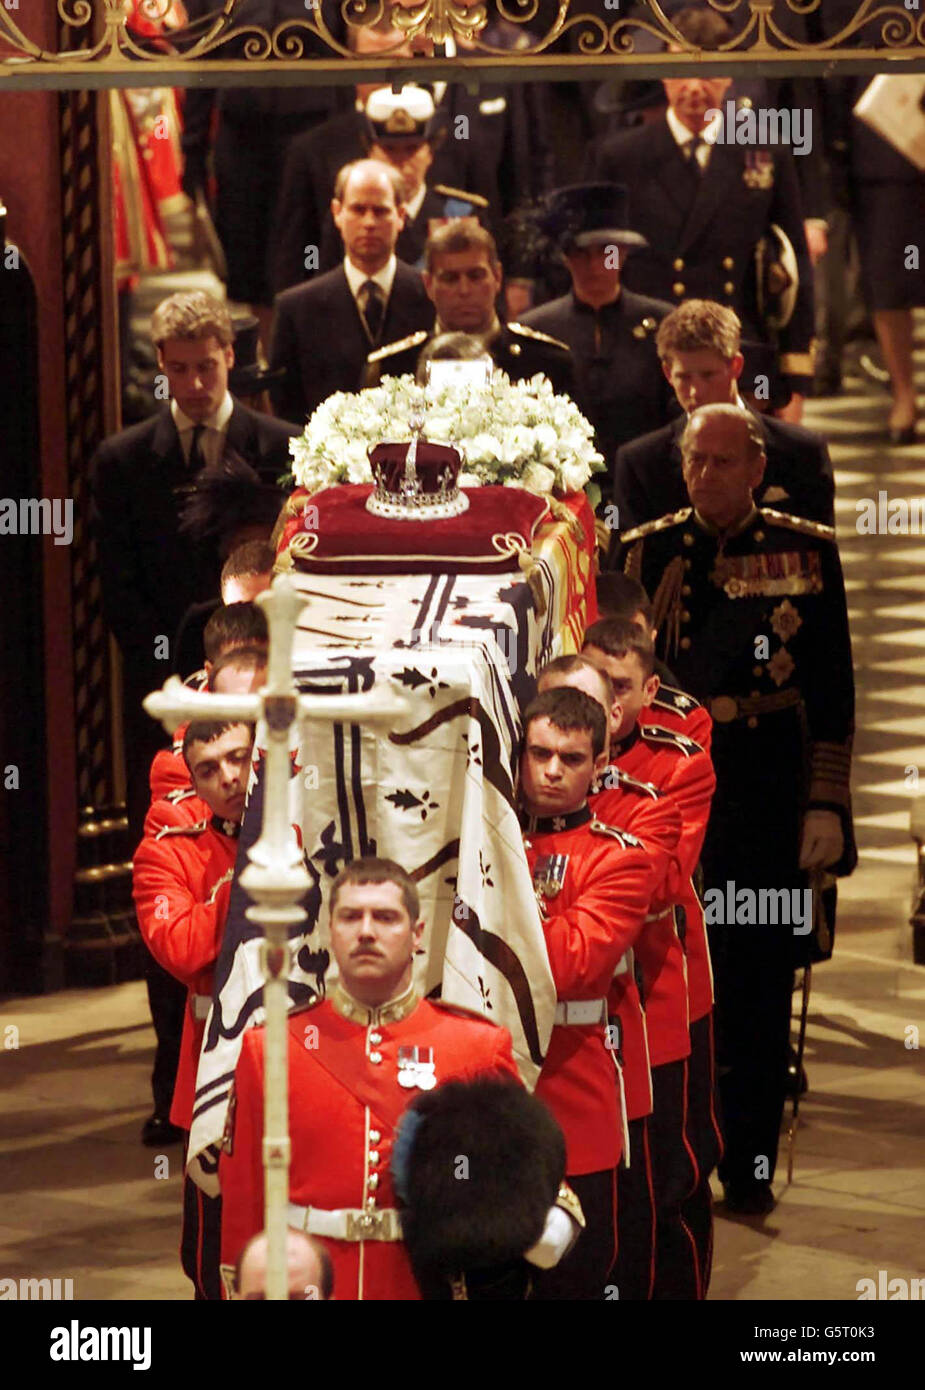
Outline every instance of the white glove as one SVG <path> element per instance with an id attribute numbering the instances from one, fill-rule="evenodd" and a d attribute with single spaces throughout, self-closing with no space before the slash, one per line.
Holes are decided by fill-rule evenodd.
<path id="1" fill-rule="evenodd" d="M 841 858 L 844 848 L 844 838 L 840 818 L 836 812 L 825 810 L 810 810 L 806 815 L 804 822 L 799 864 L 800 868 L 809 870 L 823 868 L 835 863 Z"/>
<path id="2" fill-rule="evenodd" d="M 554 1205 L 548 1211 L 544 1230 L 538 1242 L 525 1253 L 524 1260 L 541 1269 L 549 1269 L 554 1267 L 572 1247 L 581 1231 L 580 1227 L 562 1207 Z"/>

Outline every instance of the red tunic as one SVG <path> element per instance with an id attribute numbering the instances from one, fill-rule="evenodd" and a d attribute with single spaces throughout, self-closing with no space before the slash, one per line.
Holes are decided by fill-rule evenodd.
<path id="1" fill-rule="evenodd" d="M 595 813 L 601 821 L 627 829 L 640 838 L 654 859 L 654 885 L 646 921 L 634 948 L 632 964 L 643 980 L 644 1010 L 632 971 L 616 975 L 609 994 L 609 1010 L 619 1017 L 623 1032 L 624 1085 L 627 1119 L 634 1120 L 652 1111 L 651 1066 L 690 1055 L 686 966 L 674 919 L 672 894 L 678 871 L 678 846 L 682 825 L 680 812 L 672 798 L 611 765 L 605 774 L 606 785 L 589 799 Z"/>
<path id="2" fill-rule="evenodd" d="M 544 897 L 544 934 L 559 1001 L 605 1000 L 622 957 L 635 944 L 649 906 L 653 875 L 652 859 L 636 837 L 593 820 L 589 807 L 570 815 L 526 822 L 525 845 L 529 865 L 536 883 L 544 868 L 536 862 L 546 856 L 566 856 L 567 865 L 560 889 Z M 623 1150 L 619 1068 L 612 1041 L 603 1018 L 599 1022 L 555 1024 L 536 1090 L 559 1121 L 567 1143 L 567 1173 L 574 1176 L 616 1167 Z M 568 829 L 552 828 L 563 821 Z"/>
<path id="3" fill-rule="evenodd" d="M 623 771 L 642 781 L 650 782 L 676 803 L 682 818 L 682 829 L 677 852 L 676 878 L 672 886 L 673 901 L 684 914 L 684 950 L 686 957 L 689 1020 L 692 1024 L 711 1010 L 713 1001 L 712 976 L 702 905 L 692 882 L 701 851 L 716 781 L 710 757 L 701 746 L 685 735 L 652 724 L 637 724 L 629 737 L 611 749 L 612 760 Z M 658 1061 L 659 1046 L 654 1037 L 654 1024 L 650 1013 L 649 1028 L 653 1066 L 672 1059 L 664 1056 Z"/>
<path id="4" fill-rule="evenodd" d="M 189 988 L 178 1070 L 170 1118 L 175 1125 L 190 1129 L 198 1061 L 205 1024 L 204 1006 L 195 1002 L 212 998 L 213 967 L 217 958 L 226 919 L 237 846 L 237 836 L 224 833 L 217 827 L 226 823 L 213 820 L 207 823 L 166 825 L 155 834 L 147 833 L 136 851 L 133 863 L 133 891 L 141 933 L 153 956 L 167 970 Z M 145 830 L 154 825 L 167 803 L 163 801 L 150 811 Z"/>
<path id="5" fill-rule="evenodd" d="M 438 1082 L 495 1073 L 506 1078 L 518 1078 L 509 1032 L 485 1020 L 421 999 L 412 992 L 378 1010 L 365 1009 L 336 986 L 332 997 L 289 1015 L 289 1123 L 291 1140 L 290 1203 L 327 1212 L 347 1210 L 375 1212 L 397 1207 L 390 1166 L 394 1136 L 401 1114 L 419 1092 L 399 1086 L 399 1047 L 430 1048 Z M 222 1199 L 222 1262 L 233 1265 L 247 1240 L 264 1227 L 264 1174 L 262 1155 L 264 1116 L 264 1027 L 255 1027 L 244 1032 L 220 1165 Z M 324 1239 L 334 1266 L 336 1300 L 416 1300 L 421 1298 L 401 1241 Z"/>

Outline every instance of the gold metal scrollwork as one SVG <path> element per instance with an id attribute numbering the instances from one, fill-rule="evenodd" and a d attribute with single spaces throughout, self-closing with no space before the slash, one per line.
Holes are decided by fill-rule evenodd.
<path id="1" fill-rule="evenodd" d="M 773 58 L 799 60 L 836 60 L 873 72 L 878 59 L 889 59 L 892 71 L 925 68 L 925 18 L 898 1 L 858 0 L 856 11 L 834 35 L 809 44 L 787 31 L 786 20 L 820 13 L 825 0 L 704 0 L 711 8 L 731 21 L 736 33 L 717 51 L 699 49 L 681 37 L 659 0 L 648 0 L 639 13 L 611 20 L 601 12 L 584 12 L 585 0 L 559 0 L 553 12 L 541 20 L 540 0 L 340 0 L 336 10 L 348 32 L 389 21 L 396 32 L 396 44 L 371 56 L 359 56 L 331 29 L 323 0 L 306 0 L 306 15 L 287 19 L 271 30 L 247 22 L 244 0 L 214 0 L 214 12 L 179 34 L 165 27 L 163 43 L 142 37 L 131 25 L 130 6 L 121 0 L 55 0 L 63 42 L 58 53 L 42 47 L 25 33 L 18 9 L 0 2 L 0 87 L 122 85 L 184 80 L 183 74 L 207 58 L 211 74 L 252 75 L 262 84 L 283 73 L 313 72 L 314 81 L 355 81 L 358 73 L 383 73 L 416 63 L 449 76 L 455 62 L 471 77 L 499 71 L 499 59 L 508 72 L 541 59 L 536 75 L 582 76 L 582 65 L 610 59 L 668 74 L 691 56 L 717 72 L 719 57 L 734 57 L 738 70 Z M 164 22 L 171 0 L 145 0 L 144 18 Z M 567 51 L 549 49 L 565 36 L 571 41 Z M 456 59 L 445 57 L 450 42 L 455 43 Z M 641 52 L 636 41 L 644 38 L 647 51 Z"/>

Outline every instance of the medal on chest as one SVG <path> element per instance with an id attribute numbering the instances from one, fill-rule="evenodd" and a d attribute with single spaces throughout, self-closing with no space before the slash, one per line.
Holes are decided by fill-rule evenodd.
<path id="1" fill-rule="evenodd" d="M 548 900 L 558 895 L 565 883 L 569 859 L 567 854 L 548 854 L 539 856 L 535 862 L 533 870 L 533 881 L 534 891 L 542 916 L 545 917 Z"/>
<path id="2" fill-rule="evenodd" d="M 434 1056 L 432 1048 L 415 1046 L 398 1046 L 398 1082 L 404 1089 L 417 1089 L 428 1091 L 435 1087 L 436 1081 Z"/>

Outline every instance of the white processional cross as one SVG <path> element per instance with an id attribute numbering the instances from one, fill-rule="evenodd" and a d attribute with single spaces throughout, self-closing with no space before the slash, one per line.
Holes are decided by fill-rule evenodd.
<path id="1" fill-rule="evenodd" d="M 281 575 L 256 600 L 267 616 L 269 635 L 268 683 L 255 694 L 223 694 L 191 691 L 175 675 L 143 701 L 145 710 L 171 733 L 185 719 L 223 719 L 252 723 L 265 719 L 267 731 L 262 830 L 239 881 L 253 901 L 245 916 L 265 931 L 260 957 L 265 976 L 265 1092 L 263 1158 L 265 1174 L 265 1223 L 268 1242 L 267 1299 L 286 1300 L 288 1295 L 286 1247 L 289 1161 L 287 1016 L 288 1012 L 289 928 L 306 920 L 302 903 L 311 883 L 290 819 L 288 792 L 290 778 L 289 733 L 298 718 L 358 724 L 392 721 L 409 712 L 405 696 L 377 685 L 363 693 L 336 695 L 298 695 L 292 674 L 292 641 L 297 622 L 306 602 L 286 575 Z"/>

